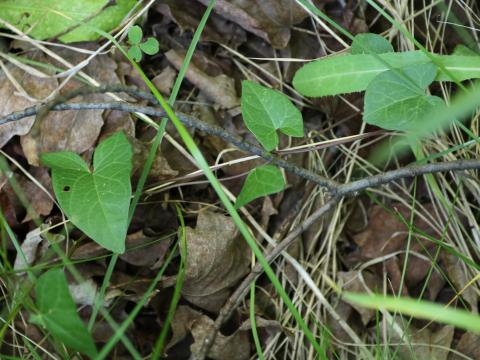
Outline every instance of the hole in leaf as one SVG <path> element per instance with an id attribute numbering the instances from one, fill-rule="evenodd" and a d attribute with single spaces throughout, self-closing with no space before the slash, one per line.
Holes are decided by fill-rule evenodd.
<path id="1" fill-rule="evenodd" d="M 63 192 L 69 192 L 71 188 L 69 187 L 71 186 L 64 186 L 63 188 Z"/>

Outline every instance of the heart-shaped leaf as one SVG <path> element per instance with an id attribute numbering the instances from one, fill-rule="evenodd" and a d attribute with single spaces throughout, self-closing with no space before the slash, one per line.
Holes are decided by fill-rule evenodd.
<path id="1" fill-rule="evenodd" d="M 136 25 L 131 27 L 128 33 L 128 39 L 129 41 L 132 45 L 139 44 L 142 39 L 143 35 L 143 32 L 140 26 Z"/>
<path id="2" fill-rule="evenodd" d="M 52 269 L 39 277 L 35 287 L 36 303 L 39 313 L 31 316 L 30 321 L 45 327 L 56 338 L 65 345 L 73 350 L 81 352 L 92 358 L 96 357 L 97 351 L 95 345 L 83 322 L 78 315 L 75 304 L 72 299 L 65 276 L 62 270 L 58 269 Z"/>
<path id="3" fill-rule="evenodd" d="M 55 193 L 62 208 L 72 223 L 103 247 L 116 253 L 123 253 L 125 249 L 125 240 L 128 224 L 128 215 L 131 193 L 130 175 L 132 166 L 132 152 L 131 145 L 122 131 L 113 135 L 101 143 L 97 148 L 93 157 L 93 171 L 91 171 L 86 163 L 78 154 L 71 152 L 44 153 L 41 158 L 44 164 L 52 168 L 52 182 Z"/>
<path id="4" fill-rule="evenodd" d="M 278 144 L 278 137 L 276 131 L 278 129 L 285 134 L 290 136 L 301 137 L 304 135 L 303 130 L 303 120 L 300 112 L 290 101 L 284 94 L 262 86 L 252 81 L 242 81 L 242 87 L 241 108 L 244 121 L 247 127 L 255 136 L 260 143 L 269 151 L 275 149 Z"/>
<path id="5" fill-rule="evenodd" d="M 159 50 L 159 45 L 158 41 L 154 38 L 150 37 L 144 42 L 140 44 L 140 47 L 143 52 L 148 55 L 155 55 Z"/>
<path id="6" fill-rule="evenodd" d="M 241 191 L 236 200 L 236 207 L 239 208 L 257 198 L 279 192 L 283 190 L 285 186 L 285 180 L 279 168 L 273 165 L 267 164 L 253 169 L 248 175 Z"/>
<path id="7" fill-rule="evenodd" d="M 351 46 L 350 51 L 351 54 L 379 54 L 391 52 L 394 52 L 393 46 L 382 36 L 377 34 L 369 33 L 363 33 L 361 34 L 357 34 L 354 39 Z"/>
<path id="8" fill-rule="evenodd" d="M 436 75 L 437 67 L 432 63 L 427 63 L 393 70 L 389 70 L 378 75 L 369 85 L 366 90 L 364 112 L 364 119 L 367 123 L 391 130 L 407 131 L 414 130 L 425 113 L 431 110 L 436 106 L 442 106 L 444 103 L 441 98 L 434 96 L 430 96 L 425 93 L 426 87 L 434 81 Z"/>

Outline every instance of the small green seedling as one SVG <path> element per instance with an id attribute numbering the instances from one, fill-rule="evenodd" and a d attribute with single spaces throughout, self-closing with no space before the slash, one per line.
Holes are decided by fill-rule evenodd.
<path id="1" fill-rule="evenodd" d="M 278 145 L 279 141 L 277 130 L 289 136 L 300 137 L 304 137 L 303 119 L 300 111 L 291 102 L 287 96 L 281 93 L 258 84 L 252 81 L 242 81 L 242 89 L 241 108 L 244 122 L 246 126 L 253 134 L 261 145 L 268 151 L 274 150 Z M 257 198 L 279 192 L 283 190 L 285 186 L 285 181 L 279 168 L 273 165 L 265 165 L 254 169 L 250 172 L 238 197 L 236 203 L 237 208 L 241 207 Z"/>
<path id="2" fill-rule="evenodd" d="M 65 276 L 62 270 L 58 269 L 52 269 L 40 276 L 35 286 L 36 302 L 38 313 L 30 316 L 30 321 L 47 329 L 53 336 L 70 349 L 84 353 L 93 359 L 97 354 L 97 350 L 93 341 L 84 324 L 80 318 L 77 312 L 76 306 L 71 296 Z"/>
<path id="3" fill-rule="evenodd" d="M 71 222 L 101 246 L 116 253 L 123 253 L 125 249 L 125 241 L 128 225 L 128 214 L 132 191 L 131 192 L 130 175 L 132 167 L 132 150 L 129 142 L 123 132 L 119 132 L 104 140 L 97 148 L 93 157 L 93 170 L 87 164 L 78 154 L 69 151 L 42 154 L 41 159 L 44 164 L 52 169 L 52 180 L 54 191 L 61 207 Z"/>
<path id="4" fill-rule="evenodd" d="M 245 181 L 243 188 L 238 196 L 235 204 L 237 208 L 241 207 L 255 199 L 282 191 L 285 187 L 285 181 L 281 171 L 278 167 L 268 164 L 253 169 L 248 175 Z"/>
<path id="5" fill-rule="evenodd" d="M 128 33 L 128 39 L 131 46 L 128 51 L 128 55 L 136 62 L 140 62 L 142 58 L 142 52 L 148 55 L 155 55 L 159 50 L 159 43 L 155 38 L 151 37 L 147 38 L 144 42 L 141 42 L 143 37 L 143 32 L 140 26 L 136 25 L 131 27 Z"/>
<path id="6" fill-rule="evenodd" d="M 446 106 L 442 99 L 425 94 L 427 87 L 434 81 L 461 81 L 474 78 L 480 78 L 480 57 L 461 48 L 452 55 L 429 54 L 435 59 L 435 63 L 422 51 L 394 52 L 388 41 L 375 34 L 359 34 L 353 41 L 350 54 L 327 57 L 305 65 L 295 75 L 293 81 L 294 88 L 305 96 L 317 97 L 357 92 L 366 90 L 364 120 L 368 123 L 390 130 L 411 131 L 417 127 L 419 122 L 433 107 Z M 455 78 L 452 79 L 438 68 L 439 63 Z"/>

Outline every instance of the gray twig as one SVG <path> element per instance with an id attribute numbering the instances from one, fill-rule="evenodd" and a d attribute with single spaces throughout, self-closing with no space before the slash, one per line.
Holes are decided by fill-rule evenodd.
<path id="1" fill-rule="evenodd" d="M 232 134 L 218 126 L 208 124 L 192 116 L 180 113 L 176 113 L 177 117 L 185 126 L 202 131 L 210 135 L 219 137 L 240 149 L 251 154 L 256 155 L 294 174 L 319 185 L 325 187 L 330 191 L 334 191 L 339 185 L 335 181 L 325 178 L 306 169 L 297 166 L 288 161 L 283 159 L 268 152 L 255 145 L 244 140 L 240 137 Z M 52 111 L 79 110 L 95 109 L 116 110 L 132 113 L 141 113 L 152 116 L 163 117 L 167 114 L 163 110 L 154 107 L 135 105 L 123 102 L 89 103 L 58 103 L 58 102 L 48 107 Z M 36 115 L 40 110 L 44 109 L 44 104 L 27 108 L 21 111 L 12 113 L 0 119 L 0 126 L 4 124 L 22 119 L 26 117 Z"/>

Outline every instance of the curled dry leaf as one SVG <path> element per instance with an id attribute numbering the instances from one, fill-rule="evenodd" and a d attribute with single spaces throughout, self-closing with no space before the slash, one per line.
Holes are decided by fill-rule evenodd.
<path id="1" fill-rule="evenodd" d="M 227 19 L 238 24 L 246 30 L 270 42 L 273 47 L 278 48 L 284 48 L 287 44 L 290 38 L 290 27 L 300 22 L 309 15 L 293 0 L 264 0 L 260 1 L 252 0 L 218 0 L 214 10 Z M 197 0 L 205 5 L 209 4 L 209 0 Z"/>
<path id="2" fill-rule="evenodd" d="M 192 354 L 198 353 L 205 337 L 209 332 L 213 325 L 213 320 L 199 312 L 185 305 L 180 305 L 177 309 L 171 324 L 172 336 L 167 346 L 167 350 L 171 348 L 182 340 L 191 333 L 194 339 L 194 343 L 190 347 Z M 226 359 L 241 360 L 250 358 L 250 346 L 249 337 L 250 329 L 247 325 L 243 326 L 229 336 L 218 334 L 212 347 L 208 355 L 209 358 L 221 360 Z M 258 326 L 269 327 L 274 332 L 274 324 L 267 322 Z"/>
<path id="3" fill-rule="evenodd" d="M 186 299 L 197 306 L 212 312 L 217 312 L 223 304 L 229 294 L 229 289 L 248 272 L 250 255 L 249 247 L 243 239 L 238 236 L 238 231 L 230 217 L 208 211 L 203 211 L 198 216 L 196 229 L 187 227 L 186 231 L 187 247 L 186 274 L 182 294 Z"/>
<path id="4" fill-rule="evenodd" d="M 245 360 L 250 359 L 249 332 L 245 331 L 238 331 L 229 336 L 218 334 L 208 354 L 208 357 L 217 360 L 229 359 L 234 360 Z M 206 316 L 202 316 L 191 324 L 191 333 L 194 339 L 194 343 L 189 347 L 194 355 L 199 352 L 206 336 L 210 333 L 209 329 L 213 326 L 213 320 Z"/>
<path id="5" fill-rule="evenodd" d="M 208 96 L 209 99 L 224 108 L 229 109 L 240 105 L 240 100 L 237 95 L 235 88 L 235 83 L 233 79 L 223 74 L 216 76 L 210 76 L 206 74 L 193 64 L 190 64 L 186 73 L 186 78 Z M 164 54 L 171 64 L 178 70 L 180 69 L 185 58 L 179 54 L 174 50 L 170 50 Z"/>

